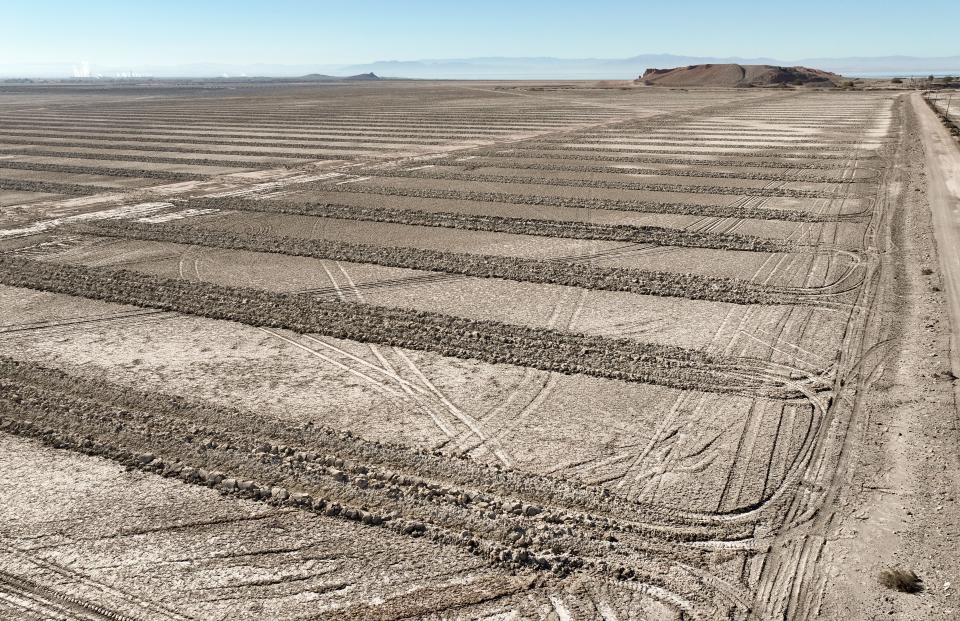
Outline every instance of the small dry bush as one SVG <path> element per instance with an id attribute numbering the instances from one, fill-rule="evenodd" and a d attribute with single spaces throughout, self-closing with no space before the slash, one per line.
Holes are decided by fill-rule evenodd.
<path id="1" fill-rule="evenodd" d="M 880 584 L 886 588 L 906 593 L 920 593 L 923 589 L 923 580 L 913 571 L 908 569 L 894 568 L 887 568 L 880 572 L 879 579 Z"/>

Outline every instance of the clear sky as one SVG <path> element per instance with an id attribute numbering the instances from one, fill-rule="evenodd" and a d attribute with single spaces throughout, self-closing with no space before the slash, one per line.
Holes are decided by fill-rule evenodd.
<path id="1" fill-rule="evenodd" d="M 960 54 L 960 0 L 793 0 L 689 0 L 655 1 L 555 0 L 548 2 L 526 2 L 522 0 L 334 0 L 0 0 L 0 65 L 86 61 L 101 65 L 174 65 L 199 62 L 229 63 L 322 64 L 483 56 L 534 56 L 623 58 L 643 53 L 669 53 L 699 56 L 771 57 L 783 60 L 835 56 L 881 56 L 885 55 L 944 56 Z"/>

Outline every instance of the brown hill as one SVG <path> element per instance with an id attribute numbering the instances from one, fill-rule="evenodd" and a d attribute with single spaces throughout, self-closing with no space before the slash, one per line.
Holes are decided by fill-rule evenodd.
<path id="1" fill-rule="evenodd" d="M 381 80 L 374 72 L 367 73 L 348 76 L 330 76 L 330 75 L 314 73 L 303 76 L 301 79 L 315 81 L 358 81 Z"/>
<path id="2" fill-rule="evenodd" d="M 702 64 L 668 69 L 647 69 L 640 79 L 646 85 L 679 86 L 747 87 L 756 86 L 774 86 L 788 84 L 808 84 L 822 86 L 834 86 L 841 79 L 840 75 L 825 71 L 803 67 L 783 67 L 767 65 L 711 64 Z"/>

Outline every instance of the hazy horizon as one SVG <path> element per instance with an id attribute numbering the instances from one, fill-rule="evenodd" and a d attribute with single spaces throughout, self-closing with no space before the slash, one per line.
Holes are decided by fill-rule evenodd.
<path id="1" fill-rule="evenodd" d="M 335 73 L 392 63 L 452 63 L 460 60 L 535 59 L 563 62 L 628 60 L 638 55 L 663 54 L 685 58 L 765 59 L 793 62 L 805 59 L 842 59 L 905 56 L 935 59 L 960 56 L 952 26 L 960 20 L 960 4 L 930 0 L 915 3 L 875 2 L 867 8 L 817 0 L 798 5 L 744 0 L 722 3 L 688 0 L 665 5 L 618 1 L 527 3 L 493 0 L 478 7 L 418 1 L 399 4 L 373 0 L 363 0 L 344 6 L 283 0 L 269 4 L 215 0 L 199 4 L 176 0 L 159 5 L 132 5 L 100 0 L 80 4 L 59 0 L 7 3 L 0 11 L 0 76 L 58 77 L 163 72 L 182 67 L 186 78 L 193 67 L 229 67 L 235 73 L 257 73 L 257 68 L 272 68 L 261 75 L 295 75 L 299 69 Z M 601 76 L 591 67 L 584 75 L 601 78 L 629 77 L 620 66 Z M 899 67 L 881 68 L 870 66 L 863 71 L 900 71 Z M 943 71 L 960 69 L 952 64 Z"/>
<path id="2" fill-rule="evenodd" d="M 803 65 L 827 70 L 850 77 L 871 77 L 945 75 L 960 73 L 960 56 L 929 58 L 907 56 L 866 58 L 781 59 L 773 58 L 705 57 L 668 54 L 640 54 L 624 59 L 572 59 L 545 57 L 507 57 L 389 60 L 361 64 L 343 65 L 300 64 L 294 65 L 259 63 L 245 65 L 201 62 L 167 66 L 101 66 L 86 62 L 15 66 L 0 64 L 0 79 L 20 78 L 45 79 L 86 78 L 90 79 L 143 78 L 171 79 L 178 78 L 240 78 L 244 77 L 291 78 L 320 74 L 340 77 L 370 73 L 387 78 L 440 79 L 633 79 L 650 67 L 667 67 L 703 63 L 734 62 L 747 64 Z"/>

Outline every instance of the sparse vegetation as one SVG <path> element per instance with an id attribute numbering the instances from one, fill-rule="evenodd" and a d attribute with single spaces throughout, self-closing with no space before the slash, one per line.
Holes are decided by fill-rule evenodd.
<path id="1" fill-rule="evenodd" d="M 906 593 L 920 593 L 924 588 L 922 579 L 912 570 L 894 567 L 885 569 L 880 572 L 879 579 L 880 584 L 886 588 Z"/>
<path id="2" fill-rule="evenodd" d="M 937 116 L 952 135 L 956 137 L 960 138 L 960 121 L 958 121 L 956 115 L 952 113 L 948 116 L 946 110 L 940 106 L 938 98 L 934 98 L 926 94 L 924 99 L 930 108 Z"/>

